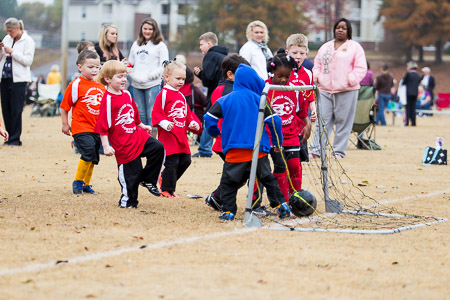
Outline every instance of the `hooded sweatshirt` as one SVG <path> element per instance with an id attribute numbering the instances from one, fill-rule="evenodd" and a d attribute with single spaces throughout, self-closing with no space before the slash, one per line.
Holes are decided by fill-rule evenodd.
<path id="1" fill-rule="evenodd" d="M 235 79 L 232 92 L 217 101 L 204 116 L 205 124 L 209 134 L 214 137 L 220 134 L 222 139 L 223 153 L 227 153 L 229 149 L 253 149 L 254 145 L 257 126 L 258 113 L 261 94 L 265 85 L 263 80 L 257 74 L 255 70 L 246 65 L 240 64 L 235 74 Z M 271 108 L 267 103 L 264 113 L 264 123 L 270 128 L 272 139 L 272 144 L 279 147 L 283 143 L 282 136 L 282 132 L 281 119 Z M 259 152 L 269 153 L 271 147 L 268 134 L 266 130 L 262 130 L 262 135 Z M 221 131 L 217 125 L 219 119 L 223 119 Z M 279 145 L 276 136 L 280 137 L 280 144 Z"/>
<path id="2" fill-rule="evenodd" d="M 320 90 L 331 94 L 336 93 L 354 90 L 358 90 L 360 87 L 360 82 L 364 77 L 367 71 L 367 64 L 364 50 L 359 43 L 349 39 L 336 50 L 334 48 L 334 39 L 321 46 L 314 60 L 313 76 L 317 83 Z"/>

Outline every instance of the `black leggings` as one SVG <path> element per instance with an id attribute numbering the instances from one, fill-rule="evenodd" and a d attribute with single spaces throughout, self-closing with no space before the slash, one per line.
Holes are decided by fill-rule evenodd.
<path id="1" fill-rule="evenodd" d="M 5 124 L 5 128 L 9 134 L 9 140 L 4 144 L 19 146 L 22 144 L 20 138 L 22 130 L 22 113 L 25 101 L 25 97 L 27 82 L 22 82 L 14 83 L 12 79 L 2 78 L 0 85 L 1 87 L 1 103 L 3 118 Z"/>

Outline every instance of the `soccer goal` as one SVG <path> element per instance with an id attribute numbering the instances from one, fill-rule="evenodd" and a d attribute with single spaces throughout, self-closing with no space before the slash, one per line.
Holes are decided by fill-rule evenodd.
<path id="1" fill-rule="evenodd" d="M 274 230 L 308 232 L 330 232 L 368 234 L 390 234 L 412 229 L 431 225 L 447 221 L 447 219 L 435 217 L 410 214 L 399 210 L 394 207 L 386 205 L 368 195 L 356 184 L 352 180 L 335 156 L 321 117 L 321 106 L 319 89 L 315 85 L 293 86 L 266 85 L 260 99 L 258 121 L 256 132 L 249 183 L 249 187 L 244 220 L 244 226 L 251 227 L 256 227 Z M 252 212 L 252 202 L 260 140 L 262 135 L 264 111 L 269 90 L 284 91 L 313 91 L 316 97 L 317 113 L 317 120 L 314 130 L 318 133 L 312 132 L 311 137 L 316 136 L 320 144 L 320 158 L 312 159 L 308 162 L 302 162 L 303 170 L 308 175 L 303 178 L 302 187 L 313 193 L 317 200 L 317 208 L 313 208 L 313 213 L 306 217 L 289 218 L 281 220 L 274 216 L 259 217 Z"/>

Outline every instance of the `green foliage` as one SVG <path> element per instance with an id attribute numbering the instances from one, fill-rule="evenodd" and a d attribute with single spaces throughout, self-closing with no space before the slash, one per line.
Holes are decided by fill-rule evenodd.
<path id="1" fill-rule="evenodd" d="M 56 0 L 54 5 L 48 6 L 40 2 L 28 2 L 24 3 L 17 8 L 16 13 L 17 18 L 24 20 L 25 28 L 30 27 L 34 29 L 40 30 L 47 31 L 54 33 L 60 30 L 61 25 L 62 5 L 62 0 Z"/>
<path id="2" fill-rule="evenodd" d="M 260 0 L 256 2 L 252 0 L 199 0 L 198 4 L 196 8 L 191 8 L 187 15 L 187 19 L 186 32 L 182 38 L 178 48 L 185 50 L 189 50 L 198 49 L 198 37 L 203 33 L 209 31 L 215 32 L 218 35 L 219 43 L 224 44 L 230 47 L 232 51 L 237 51 L 247 40 L 245 33 L 248 23 L 255 20 L 261 20 L 268 26 L 270 39 L 269 46 L 273 49 L 285 46 L 286 39 L 290 34 L 299 32 L 306 33 L 305 30 L 310 21 L 303 16 L 307 8 L 300 1 L 284 0 Z"/>
<path id="3" fill-rule="evenodd" d="M 18 5 L 16 0 L 1 0 L 0 3 L 0 16 L 5 18 L 14 17 L 15 17 L 15 15 L 16 9 Z"/>

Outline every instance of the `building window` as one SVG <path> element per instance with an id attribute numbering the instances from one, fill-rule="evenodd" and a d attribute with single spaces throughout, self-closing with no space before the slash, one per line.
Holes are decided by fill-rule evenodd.
<path id="1" fill-rule="evenodd" d="M 85 41 L 86 39 L 86 32 L 82 31 L 84 32 L 81 32 L 81 41 Z"/>
<path id="2" fill-rule="evenodd" d="M 82 6 L 82 17 L 81 15 L 82 19 L 86 19 L 86 6 Z"/>
<path id="3" fill-rule="evenodd" d="M 104 7 L 104 12 L 107 14 L 112 14 L 112 4 L 105 4 Z"/>
<path id="4" fill-rule="evenodd" d="M 186 11 L 187 9 L 187 5 L 185 4 L 178 4 L 178 14 L 180 15 L 184 15 L 188 12 Z"/>
<path id="5" fill-rule="evenodd" d="M 170 5 L 168 4 L 162 4 L 162 14 L 164 15 L 168 15 L 170 11 Z"/>

